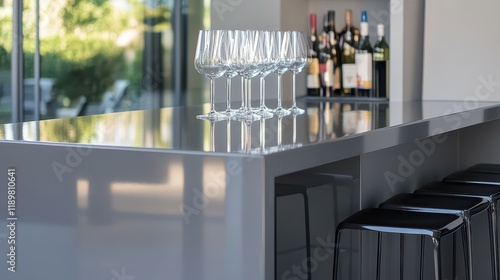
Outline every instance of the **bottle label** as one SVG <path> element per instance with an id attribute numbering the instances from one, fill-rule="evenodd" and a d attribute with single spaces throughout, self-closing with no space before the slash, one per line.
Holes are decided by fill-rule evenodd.
<path id="1" fill-rule="evenodd" d="M 309 74 L 313 74 L 318 75 L 319 73 L 319 62 L 318 58 L 313 58 L 309 60 L 311 61 L 310 62 L 307 69 L 307 73 Z"/>
<path id="2" fill-rule="evenodd" d="M 380 53 L 374 53 L 373 56 L 373 61 L 386 61 L 385 55 L 386 54 L 382 53 L 378 52 Z M 383 48 L 381 51 L 383 52 Z"/>
<path id="3" fill-rule="evenodd" d="M 356 88 L 357 84 L 357 80 L 356 78 L 357 72 L 357 68 L 356 64 L 342 64 L 342 79 L 343 87 L 346 88 Z"/>
<path id="4" fill-rule="evenodd" d="M 356 55 L 357 77 L 357 87 L 361 89 L 371 89 L 372 87 L 372 54 L 368 53 L 360 53 L 362 54 L 357 53 Z"/>
<path id="5" fill-rule="evenodd" d="M 320 64 L 319 66 L 319 61 L 317 58 L 313 58 L 310 63 L 308 67 L 307 86 L 307 88 L 314 88 L 316 89 L 320 87 L 319 74 L 319 70 Z"/>
<path id="6" fill-rule="evenodd" d="M 308 75 L 307 78 L 307 88 L 316 89 L 320 88 L 320 84 L 319 77 L 318 75 Z"/>
<path id="7" fill-rule="evenodd" d="M 321 80 L 320 78 L 321 86 L 326 87 L 327 87 L 328 81 L 328 76 L 326 63 L 320 63 L 319 65 L 319 69 Z"/>
<path id="8" fill-rule="evenodd" d="M 336 46 L 338 42 L 337 43 L 337 39 L 334 32 L 332 31 L 331 30 L 328 34 L 329 40 L 330 40 L 330 44 L 332 47 Z"/>
<path id="9" fill-rule="evenodd" d="M 341 89 L 341 77 L 340 72 L 341 74 L 340 67 L 335 67 L 334 79 L 335 81 L 335 90 L 337 90 Z"/>
<path id="10" fill-rule="evenodd" d="M 335 83 L 333 60 L 332 59 L 328 59 L 326 65 L 327 72 L 325 74 L 325 85 L 328 87 L 333 87 Z"/>

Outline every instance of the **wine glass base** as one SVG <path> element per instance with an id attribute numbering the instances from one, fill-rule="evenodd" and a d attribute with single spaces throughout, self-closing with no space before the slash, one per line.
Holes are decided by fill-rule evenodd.
<path id="1" fill-rule="evenodd" d="M 299 108 L 295 106 L 289 109 L 289 110 L 292 115 L 301 115 L 305 113 L 305 111 L 306 110 L 302 109 Z"/>
<path id="2" fill-rule="evenodd" d="M 227 120 L 228 118 L 228 116 L 222 113 L 216 112 L 209 112 L 209 113 L 201 115 L 197 115 L 196 118 L 202 120 L 216 121 Z"/>
<path id="3" fill-rule="evenodd" d="M 281 107 L 274 109 L 273 111 L 274 115 L 282 117 L 282 116 L 286 116 L 291 114 L 292 113 L 288 110 Z"/>
<path id="4" fill-rule="evenodd" d="M 230 118 L 234 116 L 238 111 L 233 109 L 227 109 L 227 110 L 221 113 L 222 114 L 226 116 L 228 118 Z"/>
<path id="5" fill-rule="evenodd" d="M 262 109 L 258 109 L 254 111 L 254 113 L 260 116 L 264 119 L 268 119 L 273 117 L 274 116 L 272 112 L 273 111 Z"/>
<path id="6" fill-rule="evenodd" d="M 262 118 L 261 116 L 250 111 L 247 111 L 247 112 L 240 114 L 236 115 L 234 118 L 239 121 L 251 122 L 260 120 Z"/>

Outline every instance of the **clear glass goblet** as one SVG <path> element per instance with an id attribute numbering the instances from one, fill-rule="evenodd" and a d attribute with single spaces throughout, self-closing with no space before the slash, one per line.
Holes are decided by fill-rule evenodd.
<path id="1" fill-rule="evenodd" d="M 224 75 L 226 78 L 226 101 L 227 107 L 225 112 L 226 116 L 230 117 L 234 114 L 234 110 L 231 109 L 232 79 L 238 74 L 234 66 L 234 54 L 236 50 L 235 48 L 238 46 L 235 40 L 235 31 L 227 30 L 225 38 L 225 44 L 227 44 L 227 52 L 228 52 L 226 61 L 227 69 Z"/>
<path id="2" fill-rule="evenodd" d="M 279 57 L 276 69 L 274 73 L 278 75 L 278 103 L 277 108 L 273 110 L 274 114 L 278 116 L 282 116 L 289 115 L 290 111 L 282 107 L 282 94 L 283 90 L 282 85 L 282 75 L 288 71 L 293 62 L 291 52 L 291 36 L 290 32 L 283 32 L 279 31 L 275 33 L 275 41 L 278 47 Z"/>
<path id="3" fill-rule="evenodd" d="M 235 62 L 235 68 L 239 75 L 245 78 L 244 87 L 244 108 L 235 114 L 236 118 L 240 120 L 251 121 L 258 120 L 262 118 L 251 110 L 251 78 L 255 77 L 259 72 L 259 66 L 258 62 L 260 58 L 259 43 L 260 38 L 257 31 L 253 30 L 236 31 L 236 39 L 239 45 L 236 50 L 234 58 Z"/>
<path id="4" fill-rule="evenodd" d="M 293 79 L 292 92 L 292 99 L 293 105 L 289 110 L 293 115 L 297 115 L 304 114 L 306 110 L 301 109 L 296 106 L 296 75 L 302 71 L 308 64 L 308 54 L 309 50 L 308 45 L 306 38 L 302 32 L 296 31 L 290 31 L 291 39 L 291 49 L 292 63 L 289 69 L 292 74 Z"/>
<path id="5" fill-rule="evenodd" d="M 222 120 L 227 118 L 225 115 L 215 111 L 214 99 L 215 83 L 215 79 L 223 76 L 227 69 L 226 61 L 227 57 L 226 44 L 224 44 L 224 32 L 219 30 L 201 30 L 199 32 L 194 63 L 195 69 L 201 74 L 210 79 L 210 112 L 206 114 L 197 116 L 198 119 L 217 121 L 218 120 Z"/>
<path id="6" fill-rule="evenodd" d="M 279 58 L 279 54 L 278 47 L 275 40 L 276 40 L 275 33 L 274 31 L 260 31 L 259 35 L 261 39 L 259 43 L 261 52 L 261 59 L 259 62 L 259 71 L 258 75 L 260 78 L 260 105 L 257 111 L 258 114 L 265 117 L 272 117 L 272 110 L 268 108 L 265 104 L 265 77 L 276 70 Z"/>

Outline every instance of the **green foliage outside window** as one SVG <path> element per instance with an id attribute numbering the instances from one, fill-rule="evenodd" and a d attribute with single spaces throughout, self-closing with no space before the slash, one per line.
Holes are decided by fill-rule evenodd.
<path id="1" fill-rule="evenodd" d="M 166 26 L 170 21 L 170 14 L 167 5 L 160 5 L 153 9 L 145 8 L 142 0 L 129 0 L 130 9 L 117 9 L 111 6 L 110 0 L 45 0 L 46 6 L 41 7 L 40 17 L 41 29 L 40 47 L 41 59 L 41 73 L 43 77 L 55 79 L 54 90 L 59 98 L 63 97 L 75 101 L 84 94 L 90 102 L 99 102 L 105 92 L 111 88 L 117 79 L 127 79 L 133 83 L 140 84 L 142 74 L 140 67 L 142 58 L 141 54 L 143 46 L 143 32 L 152 27 L 143 25 L 149 22 L 143 18 L 149 14 L 156 19 L 154 29 L 165 30 Z M 10 69 L 10 62 L 12 46 L 12 13 L 10 8 L 13 0 L 5 0 L 0 7 L 0 62 L 0 69 Z M 35 27 L 34 4 L 29 1 L 25 1 L 23 20 L 25 72 L 25 78 L 33 77 L 33 65 L 35 45 Z M 118 39 L 126 32 L 135 29 L 136 35 L 124 45 L 117 44 Z"/>

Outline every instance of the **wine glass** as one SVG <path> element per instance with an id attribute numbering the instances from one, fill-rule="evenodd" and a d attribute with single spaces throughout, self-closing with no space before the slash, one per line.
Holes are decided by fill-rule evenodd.
<path id="1" fill-rule="evenodd" d="M 282 75 L 288 71 L 293 62 L 291 54 L 291 35 L 289 31 L 283 32 L 279 31 L 275 33 L 276 43 L 279 49 L 279 58 L 276 69 L 274 73 L 278 75 L 278 104 L 277 108 L 273 110 L 274 114 L 278 116 L 282 116 L 289 115 L 290 111 L 282 107 Z"/>
<path id="2" fill-rule="evenodd" d="M 245 46 L 247 38 L 247 34 L 245 30 L 234 30 L 235 42 L 234 51 L 232 55 L 233 63 L 233 68 L 241 78 L 241 107 L 235 112 L 234 116 L 237 117 L 245 114 L 247 106 L 246 105 L 246 80 L 242 73 L 244 69 Z"/>
<path id="3" fill-rule="evenodd" d="M 307 41 L 303 33 L 298 31 L 291 31 L 291 53 L 293 61 L 289 69 L 293 75 L 293 86 L 292 94 L 293 106 L 288 110 L 294 115 L 304 114 L 305 110 L 301 109 L 296 106 L 296 75 L 302 71 L 308 64 L 308 52 L 309 50 Z"/>
<path id="4" fill-rule="evenodd" d="M 272 117 L 271 110 L 265 104 L 265 77 L 276 70 L 279 57 L 278 47 L 275 40 L 276 40 L 275 33 L 274 31 L 260 31 L 259 35 L 261 38 L 259 47 L 261 52 L 261 59 L 259 63 L 260 69 L 258 74 L 260 78 L 260 105 L 256 112 L 260 115 L 267 117 Z"/>
<path id="5" fill-rule="evenodd" d="M 229 30 L 225 31 L 226 35 L 224 40 L 227 45 L 227 51 L 228 53 L 226 62 L 227 66 L 227 69 L 224 75 L 227 81 L 226 84 L 227 85 L 226 92 L 227 96 L 226 97 L 227 108 L 225 112 L 226 116 L 231 117 L 234 112 L 231 108 L 231 97 L 232 79 L 238 74 L 234 66 L 234 55 L 235 49 L 238 45 L 237 46 L 235 32 L 236 31 Z"/>
<path id="6" fill-rule="evenodd" d="M 194 63 L 195 69 L 201 74 L 210 79 L 210 112 L 206 114 L 197 116 L 198 119 L 209 120 L 213 121 L 222 120 L 227 118 L 225 115 L 215 111 L 214 104 L 215 79 L 223 76 L 227 69 L 226 59 L 227 61 L 227 46 L 224 42 L 224 32 L 219 30 L 200 30 L 199 32 Z"/>
<path id="7" fill-rule="evenodd" d="M 235 68 L 239 75 L 245 78 L 244 87 L 244 99 L 245 108 L 236 114 L 236 118 L 240 120 L 251 121 L 258 120 L 262 118 L 251 110 L 251 78 L 255 77 L 259 72 L 259 66 L 258 61 L 260 60 L 259 43 L 260 38 L 257 31 L 253 30 L 245 30 L 243 31 L 238 31 L 236 34 L 238 45 L 236 49 L 234 58 L 235 62 Z"/>

